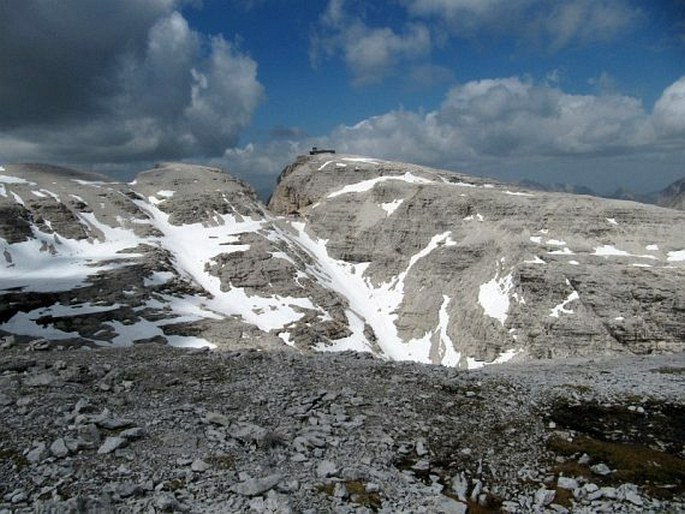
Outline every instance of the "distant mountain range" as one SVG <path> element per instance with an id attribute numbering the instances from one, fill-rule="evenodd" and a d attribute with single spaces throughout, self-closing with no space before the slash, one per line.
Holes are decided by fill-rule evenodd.
<path id="1" fill-rule="evenodd" d="M 533 180 L 525 179 L 518 182 L 519 186 L 540 191 L 553 192 L 559 192 L 588 195 L 614 199 L 627 200 L 656 205 L 681 210 L 685 210 L 685 177 L 668 186 L 664 189 L 660 191 L 644 194 L 635 193 L 625 188 L 619 188 L 611 194 L 606 195 L 602 195 L 585 186 L 580 186 L 561 183 L 550 183 L 552 184 L 541 183 Z"/>

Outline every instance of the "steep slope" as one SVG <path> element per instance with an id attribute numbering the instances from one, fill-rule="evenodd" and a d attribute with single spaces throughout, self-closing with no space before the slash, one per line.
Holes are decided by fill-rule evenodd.
<path id="1" fill-rule="evenodd" d="M 685 177 L 673 183 L 659 193 L 656 203 L 661 206 L 681 210 L 685 210 Z"/>
<path id="2" fill-rule="evenodd" d="M 65 170 L 33 166 L 9 166 L 2 172 L 0 198 L 0 242 L 5 259 L 0 270 L 0 330 L 10 333 L 78 343 L 127 345 L 133 342 L 157 341 L 183 345 L 218 345 L 225 348 L 246 347 L 270 348 L 288 343 L 306 348 L 315 340 L 349 334 L 340 299 L 307 274 L 308 258 L 287 240 L 287 228 L 278 227 L 248 186 L 215 169 L 171 163 L 140 174 L 131 185 L 106 181 L 101 177 L 79 176 Z"/>
<path id="3" fill-rule="evenodd" d="M 507 186 L 410 165 L 348 156 L 305 156 L 284 171 L 268 207 L 276 213 L 290 216 L 307 246 L 329 269 L 331 287 L 350 299 L 351 314 L 370 325 L 382 351 L 390 357 L 473 367 L 484 361 L 505 360 L 519 353 L 536 357 L 546 357 L 623 351 L 648 352 L 658 350 L 679 351 L 685 348 L 685 215 L 670 210 L 629 202 L 561 194 L 519 191 Z"/>
<path id="4" fill-rule="evenodd" d="M 214 168 L 168 163 L 142 173 L 130 185 L 58 168 L 32 165 L 8 166 L 0 171 L 0 333 L 59 341 L 63 344 L 126 345 L 153 341 L 185 346 L 213 345 L 224 349 L 293 347 L 299 350 L 365 350 L 382 357 L 473 368 L 510 359 L 622 352 L 679 351 L 685 349 L 685 213 L 645 205 L 564 194 L 528 192 L 474 178 L 405 164 L 342 155 L 302 157 L 284 171 L 267 210 L 248 186 Z"/>

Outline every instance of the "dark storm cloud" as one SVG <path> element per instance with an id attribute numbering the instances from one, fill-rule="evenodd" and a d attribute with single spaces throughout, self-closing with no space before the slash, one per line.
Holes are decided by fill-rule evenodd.
<path id="1" fill-rule="evenodd" d="M 99 2 L 88 0 L 72 0 L 61 2 L 23 0 L 0 3 L 0 19 L 4 21 L 0 35 L 0 68 L 2 72 L 0 83 L 0 126 L 4 129 L 28 122 L 53 122 L 97 109 L 100 98 L 113 92 L 112 77 L 119 60 L 126 52 L 136 52 L 144 48 L 149 28 L 162 16 L 170 12 L 172 4 L 170 0 Z"/>
<path id="2" fill-rule="evenodd" d="M 58 2 L 24 0 L 0 3 L 0 17 L 5 23 L 0 35 L 0 157 L 4 160 L 50 160 L 73 162 L 119 162 L 218 155 L 234 144 L 262 98 L 262 88 L 256 78 L 256 63 L 223 37 L 208 38 L 192 30 L 177 9 L 179 2 L 175 0 L 110 0 L 106 2 L 87 0 L 65 0 Z"/>

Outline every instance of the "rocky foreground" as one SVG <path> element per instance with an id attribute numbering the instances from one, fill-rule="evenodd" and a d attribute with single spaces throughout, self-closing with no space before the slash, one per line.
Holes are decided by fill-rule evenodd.
<path id="1" fill-rule="evenodd" d="M 301 354 L 297 352 L 222 352 L 181 349 L 155 344 L 95 350 L 67 348 L 42 341 L 22 341 L 8 336 L 0 352 L 0 512 L 148 512 L 365 513 L 610 512 L 684 512 L 685 355 L 620 357 L 598 360 L 543 361 L 493 366 L 477 371 L 376 360 L 366 354 Z"/>

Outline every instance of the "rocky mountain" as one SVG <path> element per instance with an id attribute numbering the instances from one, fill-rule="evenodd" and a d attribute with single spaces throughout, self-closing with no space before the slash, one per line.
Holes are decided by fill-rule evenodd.
<path id="1" fill-rule="evenodd" d="M 656 203 L 661 206 L 681 210 L 685 210 L 685 177 L 670 185 L 662 191 L 661 191 L 656 200 Z"/>
<path id="2" fill-rule="evenodd" d="M 4 258 L 0 272 L 0 331 L 27 338 L 41 337 L 67 345 L 124 345 L 153 342 L 184 346 L 212 345 L 222 349 L 291 347 L 300 350 L 358 350 L 385 358 L 472 368 L 513 359 L 630 352 L 639 353 L 683 351 L 685 344 L 685 213 L 653 206 L 556 193 L 537 192 L 422 167 L 353 156 L 322 154 L 300 158 L 283 172 L 267 207 L 258 201 L 252 188 L 214 168 L 168 163 L 142 173 L 130 184 L 45 166 L 8 164 L 0 173 L 0 241 Z"/>
<path id="3" fill-rule="evenodd" d="M 517 182 L 517 185 L 523 188 L 531 190 L 550 192 L 558 192 L 596 196 L 600 196 L 590 188 L 585 186 L 581 186 L 564 183 L 550 183 L 552 184 L 543 183 L 533 180 L 525 179 Z"/>

